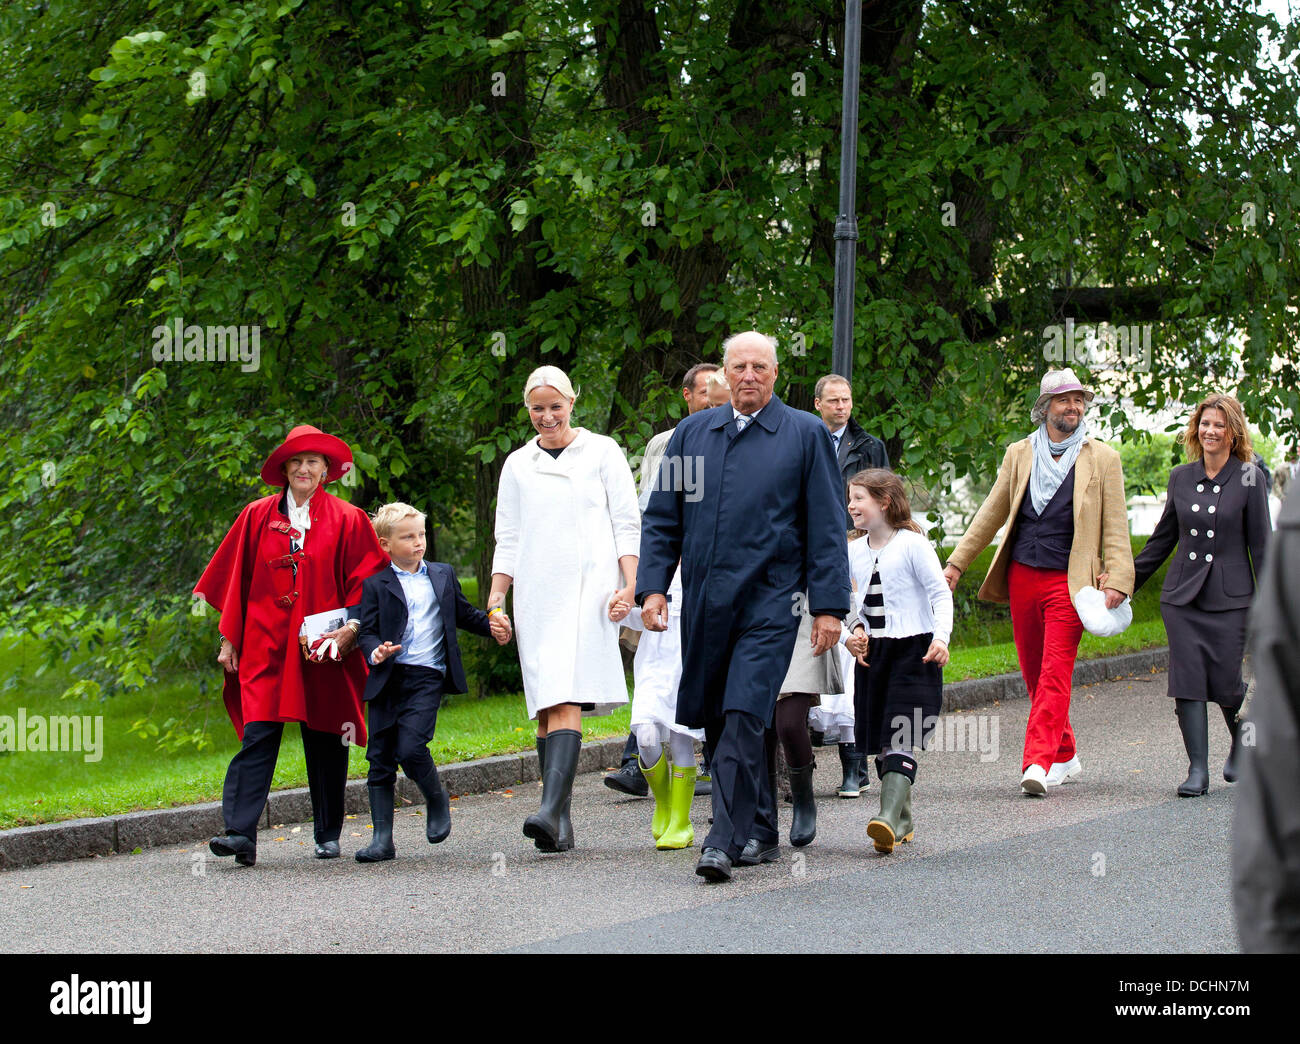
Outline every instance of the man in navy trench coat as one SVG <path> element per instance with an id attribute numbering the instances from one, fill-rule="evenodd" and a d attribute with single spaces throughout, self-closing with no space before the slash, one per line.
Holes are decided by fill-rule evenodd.
<path id="1" fill-rule="evenodd" d="M 724 347 L 724 364 L 733 402 L 685 417 L 668 443 L 659 479 L 643 517 L 637 595 L 648 630 L 664 630 L 667 622 L 666 592 L 680 556 L 683 582 L 683 668 L 676 713 L 679 724 L 705 729 L 713 750 L 713 824 L 695 872 L 711 881 L 729 880 L 734 863 L 749 865 L 777 858 L 776 807 L 766 770 L 763 734 L 772 721 L 778 689 L 791 661 L 801 612 L 813 614 L 813 648 L 818 656 L 835 645 L 851 600 L 841 483 L 829 434 L 817 417 L 790 408 L 772 395 L 778 371 L 773 341 L 753 330 L 731 338 Z"/>

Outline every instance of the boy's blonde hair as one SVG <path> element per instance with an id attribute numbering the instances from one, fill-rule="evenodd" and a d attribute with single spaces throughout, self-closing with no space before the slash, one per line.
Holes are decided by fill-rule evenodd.
<path id="1" fill-rule="evenodd" d="M 402 502 L 393 502 L 383 505 L 372 517 L 372 523 L 376 534 L 379 538 L 388 539 L 397 524 L 411 517 L 418 517 L 423 524 L 427 516 L 410 505 Z"/>

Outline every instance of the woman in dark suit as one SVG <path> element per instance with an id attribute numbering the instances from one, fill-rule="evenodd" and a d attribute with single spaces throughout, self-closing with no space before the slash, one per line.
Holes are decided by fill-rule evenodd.
<path id="1" fill-rule="evenodd" d="M 1248 610 L 1255 592 L 1271 528 L 1264 476 L 1253 460 L 1253 451 L 1242 407 L 1232 395 L 1207 396 L 1194 412 L 1182 437 L 1190 462 L 1174 468 L 1170 475 L 1165 509 L 1154 533 L 1135 560 L 1135 593 L 1178 546 L 1161 591 L 1161 611 L 1170 644 L 1169 695 L 1175 698 L 1176 713 L 1189 759 L 1189 778 L 1177 789 L 1180 797 L 1205 795 L 1209 786 L 1207 702 L 1219 704 L 1232 737 L 1232 748 L 1223 770 L 1226 782 L 1236 781 L 1237 717 L 1244 695 L 1242 668 Z"/>

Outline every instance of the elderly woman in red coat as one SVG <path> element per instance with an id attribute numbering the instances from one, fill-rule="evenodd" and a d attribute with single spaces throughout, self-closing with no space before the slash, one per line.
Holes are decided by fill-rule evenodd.
<path id="1" fill-rule="evenodd" d="M 353 618 L 364 579 L 388 564 L 365 511 L 327 493 L 321 482 L 339 480 L 353 465 L 348 444 L 311 426 L 296 426 L 262 466 L 262 479 L 280 491 L 247 505 L 227 534 L 194 590 L 220 613 L 221 648 L 218 660 L 225 670 L 224 701 L 242 745 L 228 768 L 223 791 L 224 835 L 211 839 L 210 850 L 218 856 L 234 856 L 241 866 L 255 863 L 257 824 L 269 794 L 284 723 L 300 722 L 313 814 L 317 858 L 337 858 L 343 818 L 349 744 L 366 744 L 362 698 L 366 672 L 354 639 L 360 623 Z M 310 653 L 298 641 L 305 617 L 337 610 L 343 624 L 326 632 Z"/>

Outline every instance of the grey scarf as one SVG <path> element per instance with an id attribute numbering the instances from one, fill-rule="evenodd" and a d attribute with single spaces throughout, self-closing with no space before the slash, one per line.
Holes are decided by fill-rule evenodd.
<path id="1" fill-rule="evenodd" d="M 1075 463 L 1083 444 L 1088 438 L 1086 421 L 1081 419 L 1078 428 L 1064 441 L 1053 444 L 1047 432 L 1046 422 L 1042 424 L 1029 436 L 1034 455 L 1029 484 L 1031 500 L 1036 512 L 1041 513 L 1055 494 Z M 1052 449 L 1059 451 L 1059 455 L 1053 455 Z"/>

